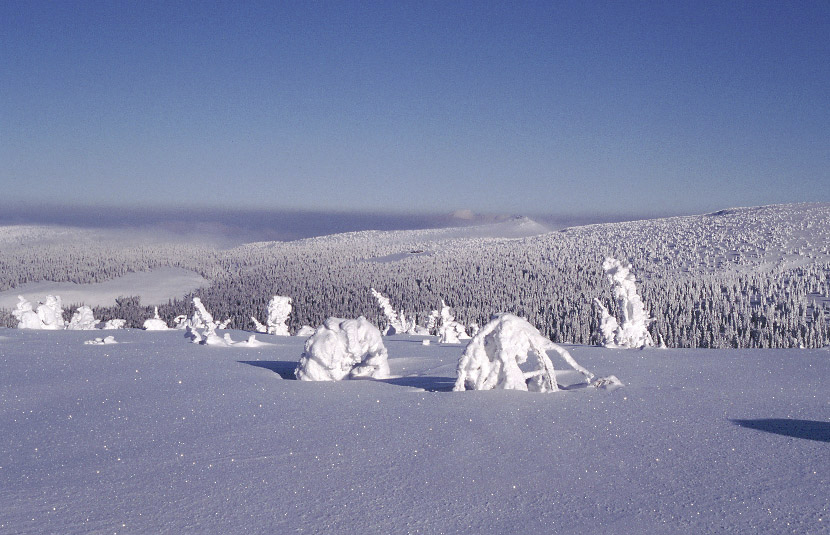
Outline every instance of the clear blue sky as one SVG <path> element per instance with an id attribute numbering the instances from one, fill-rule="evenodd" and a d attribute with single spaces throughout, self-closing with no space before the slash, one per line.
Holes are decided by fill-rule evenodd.
<path id="1" fill-rule="evenodd" d="M 0 202 L 157 206 L 200 205 L 283 209 L 417 211 L 442 212 L 463 209 L 492 213 L 692 213 L 732 206 L 830 199 L 830 1 L 509 2 L 310 2 L 0 1 Z"/>

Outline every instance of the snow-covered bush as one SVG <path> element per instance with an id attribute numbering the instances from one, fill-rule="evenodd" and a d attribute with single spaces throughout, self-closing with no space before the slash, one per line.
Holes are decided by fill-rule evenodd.
<path id="1" fill-rule="evenodd" d="M 12 313 L 13 317 L 18 320 L 18 328 L 25 329 L 36 329 L 59 330 L 66 328 L 66 323 L 63 319 L 63 313 L 61 299 L 59 296 L 48 295 L 45 303 L 40 303 L 35 311 L 32 304 L 22 296 L 18 296 L 18 302 L 15 309 Z"/>
<path id="2" fill-rule="evenodd" d="M 66 327 L 69 330 L 93 330 L 99 322 L 94 317 L 92 308 L 88 306 L 82 306 L 77 308 Z"/>
<path id="3" fill-rule="evenodd" d="M 43 325 L 39 315 L 34 311 L 31 303 L 22 296 L 18 296 L 18 302 L 15 309 L 12 313 L 13 317 L 18 321 L 17 327 L 21 329 L 42 329 Z"/>
<path id="4" fill-rule="evenodd" d="M 446 344 L 451 344 L 458 343 L 463 339 L 469 339 L 470 337 L 466 332 L 465 326 L 456 321 L 450 309 L 442 299 L 442 307 L 436 318 L 434 311 L 430 318 L 430 324 L 434 325 L 439 339 L 439 343 Z"/>
<path id="5" fill-rule="evenodd" d="M 653 347 L 654 342 L 648 330 L 648 326 L 653 322 L 637 292 L 635 276 L 630 272 L 630 267 L 613 258 L 609 257 L 604 262 L 602 266 L 612 286 L 612 291 L 621 317 L 620 321 L 610 315 L 607 308 L 598 300 L 594 300 L 602 314 L 600 327 L 603 344 L 607 347 L 636 348 Z"/>
<path id="6" fill-rule="evenodd" d="M 112 319 L 106 321 L 102 329 L 106 330 L 110 330 L 123 329 L 126 324 L 126 320 L 122 319 Z"/>
<path id="7" fill-rule="evenodd" d="M 287 322 L 292 310 L 292 298 L 283 296 L 273 296 L 268 305 L 267 333 L 280 336 L 290 336 L 287 324 Z"/>
<path id="8" fill-rule="evenodd" d="M 335 381 L 347 378 L 358 378 L 362 377 L 383 378 L 389 375 L 387 353 L 379 330 L 362 316 L 356 319 L 328 318 L 306 342 L 304 352 L 294 373 L 297 379 L 309 381 Z"/>
<path id="9" fill-rule="evenodd" d="M 37 309 L 37 313 L 43 325 L 41 329 L 56 330 L 61 330 L 66 327 L 66 323 L 63 317 L 63 312 L 61 298 L 57 296 L 48 295 L 45 303 L 40 304 Z"/>
<path id="10" fill-rule="evenodd" d="M 495 317 L 479 331 L 467 346 L 458 363 L 457 370 L 457 379 L 454 386 L 454 391 L 473 390 L 506 389 L 545 392 L 558 390 L 554 367 L 546 353 L 551 350 L 557 352 L 570 366 L 585 376 L 587 383 L 593 378 L 593 374 L 580 366 L 566 350 L 540 334 L 538 330 L 522 318 L 511 314 L 502 314 Z M 528 362 L 530 356 L 534 361 Z"/>
<path id="11" fill-rule="evenodd" d="M 154 312 L 154 317 L 146 320 L 145 321 L 142 327 L 146 330 L 167 330 L 168 328 L 167 324 L 160 317 L 158 311 L 158 307 L 155 307 Z"/>

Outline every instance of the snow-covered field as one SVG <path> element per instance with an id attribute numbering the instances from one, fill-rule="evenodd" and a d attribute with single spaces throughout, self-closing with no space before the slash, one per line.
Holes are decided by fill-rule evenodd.
<path id="1" fill-rule="evenodd" d="M 143 305 L 159 305 L 177 297 L 181 297 L 207 284 L 207 280 L 193 271 L 175 267 L 161 267 L 150 271 L 129 273 L 108 281 L 88 284 L 78 284 L 70 282 L 52 282 L 48 281 L 27 283 L 6 291 L 0 292 L 0 308 L 13 309 L 18 301 L 18 295 L 23 295 L 34 302 L 45 301 L 47 295 L 59 295 L 65 304 L 76 304 L 83 303 L 90 306 L 113 306 L 118 297 L 140 295 Z"/>
<path id="2" fill-rule="evenodd" d="M 180 332 L 109 331 L 118 344 L 86 345 L 96 331 L 33 331 L 0 329 L 0 533 L 616 533 L 830 533 L 830 353 L 826 350 L 619 350 L 582 346 L 566 346 L 578 362 L 599 376 L 615 374 L 626 386 L 608 391 L 584 386 L 579 375 L 554 359 L 564 390 L 546 394 L 509 391 L 451 392 L 462 344 L 422 346 L 422 337 L 385 337 L 393 379 L 324 383 L 293 381 L 293 370 L 303 350 L 304 338 L 256 335 L 270 345 L 255 348 L 192 345 Z M 230 330 L 233 340 L 244 340 L 250 334 Z"/>

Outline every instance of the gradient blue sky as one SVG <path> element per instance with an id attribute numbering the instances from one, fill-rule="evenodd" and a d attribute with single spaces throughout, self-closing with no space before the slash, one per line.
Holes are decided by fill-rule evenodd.
<path id="1" fill-rule="evenodd" d="M 0 11 L 0 199 L 7 204 L 91 204 L 145 206 L 218 206 L 307 210 L 441 212 L 465 209 L 488 213 L 698 213 L 726 207 L 830 199 L 830 2 L 644 2 L 392 2 L 239 2 L 1 1 Z"/>

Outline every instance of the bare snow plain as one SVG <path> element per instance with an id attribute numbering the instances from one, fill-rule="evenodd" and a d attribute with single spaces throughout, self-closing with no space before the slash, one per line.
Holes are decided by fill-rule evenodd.
<path id="1" fill-rule="evenodd" d="M 85 345 L 94 332 L 0 330 L 0 533 L 352 533 L 830 533 L 830 353 L 826 350 L 623 350 L 566 345 L 576 360 L 598 376 L 615 374 L 626 386 L 609 390 L 590 388 L 553 356 L 563 390 L 546 394 L 509 391 L 451 392 L 462 344 L 423 346 L 421 336 L 385 337 L 392 378 L 319 383 L 293 380 L 293 371 L 303 350 L 304 338 L 257 335 L 266 345 L 257 348 L 204 346 L 190 343 L 181 332 L 112 331 L 118 344 Z M 245 340 L 249 333 L 229 331 L 234 340 Z"/>

